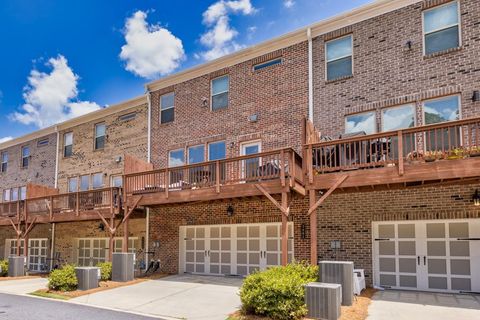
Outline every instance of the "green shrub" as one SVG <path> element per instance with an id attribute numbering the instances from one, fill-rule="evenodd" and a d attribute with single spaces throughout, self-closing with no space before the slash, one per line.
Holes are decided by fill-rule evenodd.
<path id="1" fill-rule="evenodd" d="M 4 277 L 8 275 L 8 260 L 0 260 L 0 269 L 1 269 L 0 273 L 0 277 Z"/>
<path id="2" fill-rule="evenodd" d="M 304 301 L 304 285 L 310 282 L 317 281 L 318 275 L 318 267 L 309 265 L 305 263 L 293 263 L 283 267 L 274 267 L 262 272 L 253 273 L 246 278 L 240 290 L 240 296 L 242 304 L 242 310 L 244 313 L 270 317 L 273 319 L 284 320 L 298 319 L 307 314 L 307 310 Z"/>
<path id="3" fill-rule="evenodd" d="M 112 263 L 110 262 L 105 262 L 101 263 L 98 263 L 97 266 L 98 267 L 100 268 L 101 278 L 102 281 L 106 281 L 111 280 L 112 274 Z"/>
<path id="4" fill-rule="evenodd" d="M 65 265 L 60 269 L 54 270 L 50 273 L 49 278 L 48 286 L 50 290 L 65 291 L 72 291 L 76 290 L 78 283 L 76 276 L 75 269 L 75 265 Z"/>

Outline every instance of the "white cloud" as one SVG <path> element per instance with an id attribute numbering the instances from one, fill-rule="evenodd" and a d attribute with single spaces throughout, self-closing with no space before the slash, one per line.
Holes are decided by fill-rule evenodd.
<path id="1" fill-rule="evenodd" d="M 10 115 L 10 119 L 26 125 L 32 124 L 40 128 L 46 127 L 56 123 L 100 109 L 100 106 L 93 102 L 80 101 L 76 101 L 78 94 L 77 86 L 79 78 L 68 65 L 67 59 L 64 56 L 60 55 L 55 58 L 50 58 L 45 65 L 51 69 L 50 73 L 41 72 L 36 69 L 32 70 L 28 79 L 28 84 L 24 89 L 23 97 L 25 101 L 20 112 L 16 112 Z"/>
<path id="2" fill-rule="evenodd" d="M 257 11 L 252 5 L 250 0 L 232 0 L 230 1 L 220 0 L 208 7 L 208 8 L 203 14 L 203 22 L 208 28 L 206 32 L 201 35 L 200 41 L 204 46 L 208 48 L 205 52 L 201 52 L 199 56 L 206 60 L 211 60 L 238 50 L 244 47 L 233 40 L 238 35 L 238 31 L 231 27 L 229 14 L 234 14 L 249 15 L 253 14 Z"/>
<path id="3" fill-rule="evenodd" d="M 10 136 L 6 137 L 0 138 L 0 144 L 11 140 L 14 138 Z"/>
<path id="4" fill-rule="evenodd" d="M 173 35 L 169 30 L 158 25 L 149 25 L 146 21 L 147 13 L 142 11 L 137 11 L 131 17 L 126 20 L 124 33 L 126 44 L 122 46 L 120 56 L 121 59 L 126 62 L 125 69 L 139 76 L 150 79 L 165 75 L 174 71 L 185 57 L 182 41 Z"/>
<path id="5" fill-rule="evenodd" d="M 283 3 L 283 4 L 286 8 L 290 8 L 294 6 L 295 5 L 295 1 L 293 0 L 284 0 Z"/>

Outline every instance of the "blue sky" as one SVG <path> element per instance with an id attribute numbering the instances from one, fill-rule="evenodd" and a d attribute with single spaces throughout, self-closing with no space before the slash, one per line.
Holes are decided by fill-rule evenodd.
<path id="1" fill-rule="evenodd" d="M 25 0 L 5 0 L 0 2 L 0 38 L 2 42 L 0 53 L 0 139 L 19 136 L 62 120 L 143 94 L 145 83 L 233 51 L 274 37 L 372 1 L 372 0 L 192 0 L 123 0 L 113 1 L 95 0 L 72 1 L 50 0 L 37 1 Z"/>

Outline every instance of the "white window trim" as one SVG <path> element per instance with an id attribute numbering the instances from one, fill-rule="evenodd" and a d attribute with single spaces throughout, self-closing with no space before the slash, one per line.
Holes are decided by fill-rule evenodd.
<path id="1" fill-rule="evenodd" d="M 370 110 L 372 111 L 367 111 L 358 113 L 348 114 L 344 116 L 344 134 L 347 134 L 346 130 L 347 128 L 347 118 L 352 116 L 356 116 L 364 114 L 373 114 L 374 116 L 374 132 L 372 133 L 367 133 L 367 135 L 372 134 L 378 133 L 378 129 L 379 129 L 377 125 L 377 117 L 376 110 Z"/>
<path id="2" fill-rule="evenodd" d="M 210 80 L 210 111 L 217 111 L 218 109 L 217 110 L 213 110 L 213 97 L 224 93 L 229 93 L 230 89 L 230 78 L 229 74 L 224 74 L 226 75 L 219 76 L 214 78 Z M 229 78 L 228 79 L 228 90 L 227 90 L 213 94 L 213 81 L 225 77 Z M 229 106 L 229 102 L 228 100 L 227 109 Z"/>
<path id="3" fill-rule="evenodd" d="M 28 161 L 28 165 L 26 166 L 24 166 L 24 159 L 29 158 L 30 158 L 31 154 L 30 146 L 26 145 L 21 147 L 21 166 L 22 168 L 26 168 L 30 165 L 30 161 Z M 28 154 L 26 157 L 24 154 L 24 150 L 27 149 L 28 149 Z"/>
<path id="4" fill-rule="evenodd" d="M 449 2 L 439 5 L 433 7 L 422 11 L 422 39 L 423 51 L 423 55 L 426 56 L 426 35 L 433 33 L 450 28 L 454 26 L 458 26 L 459 46 L 460 47 L 462 47 L 462 33 L 461 20 L 460 7 L 460 3 L 458 0 L 454 0 Z M 454 24 L 425 33 L 425 12 L 431 11 L 439 8 L 445 6 L 452 4 L 454 2 L 458 3 L 457 4 L 457 12 L 458 20 L 457 24 Z M 434 54 L 436 53 L 431 53 Z"/>
<path id="5" fill-rule="evenodd" d="M 257 144 L 259 151 L 258 149 L 258 153 L 261 153 L 262 151 L 262 141 L 260 140 L 254 140 L 252 141 L 247 141 L 243 142 L 240 144 L 241 152 L 241 156 L 246 155 L 245 152 L 245 148 L 251 146 L 256 146 Z"/>
<path id="6" fill-rule="evenodd" d="M 91 190 L 97 190 L 101 189 L 105 187 L 105 183 L 104 174 L 103 172 L 94 172 L 96 173 L 92 173 L 90 178 L 91 186 Z M 101 176 L 101 180 L 102 182 L 100 187 L 95 187 L 94 184 L 94 177 L 95 175 L 99 175 Z"/>
<path id="7" fill-rule="evenodd" d="M 67 146 L 72 146 L 72 154 L 73 152 L 73 138 L 74 140 L 73 132 L 72 131 L 64 133 L 63 150 L 63 157 L 67 157 L 65 155 L 65 151 Z M 67 144 L 66 141 L 66 136 L 70 134 L 72 138 L 71 137 L 72 142 L 71 144 Z M 69 155 L 67 158 L 70 157 Z"/>
<path id="8" fill-rule="evenodd" d="M 175 93 L 173 90 L 172 92 L 166 93 L 160 96 L 160 114 L 159 121 L 160 119 L 160 124 L 166 124 L 166 123 L 162 123 L 162 111 L 168 110 L 170 109 L 174 109 L 175 107 Z M 162 108 L 162 97 L 166 96 L 168 95 L 173 95 L 173 105 L 170 107 L 163 109 Z M 168 123 L 170 122 L 166 122 Z"/>
<path id="9" fill-rule="evenodd" d="M 99 122 L 94 125 L 94 137 L 93 144 L 94 150 L 101 150 L 105 148 L 106 140 L 106 123 L 104 122 Z M 105 137 L 104 145 L 103 148 L 96 148 L 96 142 L 97 138 L 101 138 L 99 137 Z M 105 133 L 102 135 L 97 135 L 97 127 L 101 125 L 103 125 L 105 128 Z"/>
<path id="10" fill-rule="evenodd" d="M 0 172 L 5 172 L 7 171 L 3 171 L 3 165 L 6 164 L 7 164 L 7 169 L 8 171 L 8 152 L 6 151 L 2 152 L 1 151 L 0 157 L 1 157 L 0 161 L 1 159 L 0 168 Z M 3 158 L 6 157 L 6 159 Z"/>
<path id="11" fill-rule="evenodd" d="M 383 131 L 384 117 L 384 111 L 386 110 L 399 109 L 408 106 L 410 106 L 413 112 L 414 120 L 414 127 L 418 126 L 417 125 L 417 120 L 416 107 L 415 103 L 406 103 L 408 104 L 397 105 L 389 107 L 385 107 L 380 109 L 380 132 L 389 132 L 384 130 Z M 392 130 L 395 131 L 402 130 L 408 128 L 404 128 L 402 129 Z"/>
<path id="12" fill-rule="evenodd" d="M 352 77 L 354 74 L 354 53 L 353 38 L 353 34 L 349 34 L 344 36 L 343 36 L 326 41 L 324 45 L 325 66 L 325 81 L 333 81 L 341 78 L 329 79 L 328 78 L 328 63 L 331 62 L 339 60 L 347 57 L 351 57 L 352 63 Z M 352 51 L 350 55 L 346 55 L 332 60 L 328 60 L 327 55 L 327 44 L 331 42 L 339 40 L 346 37 L 350 37 L 351 41 L 351 49 Z"/>
<path id="13" fill-rule="evenodd" d="M 277 57 L 279 58 L 274 58 L 260 63 L 254 64 L 252 67 L 252 71 L 255 72 L 256 72 L 265 68 L 272 67 L 283 63 L 283 58 L 281 57 Z M 280 61 L 277 63 L 273 64 L 269 66 L 263 66 L 275 61 Z M 255 69 L 259 67 L 261 68 L 257 69 Z"/>

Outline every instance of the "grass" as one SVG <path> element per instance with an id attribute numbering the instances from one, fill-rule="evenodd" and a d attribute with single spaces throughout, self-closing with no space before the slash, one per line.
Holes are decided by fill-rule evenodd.
<path id="1" fill-rule="evenodd" d="M 35 296 L 46 298 L 56 299 L 61 300 L 69 300 L 70 298 L 70 297 L 59 294 L 49 292 L 43 289 L 42 290 L 38 290 L 28 294 Z"/>

